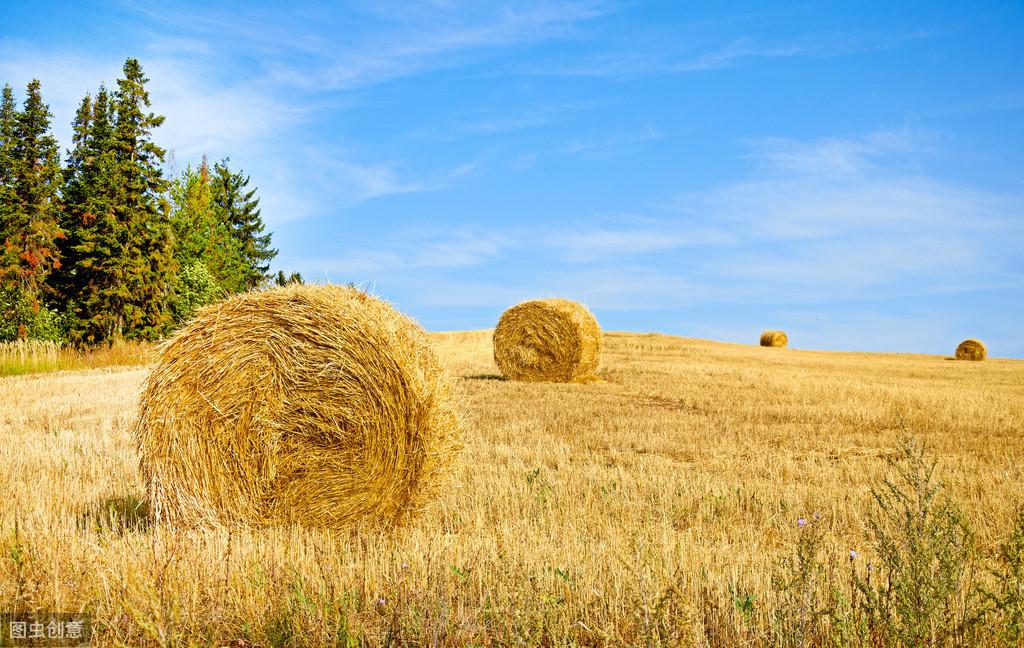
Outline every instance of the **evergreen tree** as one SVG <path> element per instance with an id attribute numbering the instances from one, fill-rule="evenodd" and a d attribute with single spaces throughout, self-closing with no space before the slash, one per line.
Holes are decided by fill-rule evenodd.
<path id="1" fill-rule="evenodd" d="M 273 278 L 274 283 L 278 286 L 287 286 L 293 284 L 303 284 L 305 283 L 299 272 L 292 272 L 286 276 L 283 270 L 279 270 L 277 274 Z"/>
<path id="2" fill-rule="evenodd" d="M 0 101 L 0 272 L 10 269 L 6 274 L 15 275 L 16 259 L 14 243 L 16 235 L 13 229 L 14 223 L 14 170 L 13 151 L 15 140 L 15 127 L 16 107 L 12 90 L 9 84 L 5 84 L 2 91 L 2 101 Z M 13 339 L 25 332 L 23 321 L 24 301 L 20 289 L 13 285 L 8 286 L 6 282 L 0 280 L 0 342 Z"/>
<path id="3" fill-rule="evenodd" d="M 38 336 L 50 337 L 50 332 L 43 331 L 44 323 L 53 321 L 42 304 L 48 273 L 61 266 L 56 242 L 63 234 L 59 226 L 60 196 L 62 180 L 57 142 L 50 132 L 51 113 L 41 97 L 39 80 L 33 80 L 28 85 L 22 111 L 12 112 L 13 99 L 9 87 L 4 92 L 0 105 L 3 136 L 2 172 L 4 189 L 2 219 L 3 247 L 0 256 L 0 285 L 5 289 L 4 320 L 18 320 L 18 337 Z"/>
<path id="4" fill-rule="evenodd" d="M 245 267 L 243 280 L 236 291 L 251 289 L 268 277 L 269 261 L 275 257 L 278 251 L 270 247 L 271 233 L 264 234 L 264 226 L 258 206 L 259 199 L 255 198 L 256 188 L 246 191 L 250 179 L 240 172 L 232 173 L 226 164 L 230 161 L 226 158 L 214 166 L 213 193 L 213 201 L 218 210 L 224 215 L 225 222 L 230 226 L 232 237 L 238 242 Z"/>
<path id="5" fill-rule="evenodd" d="M 132 297 L 127 285 L 125 264 L 133 241 L 117 207 L 120 196 L 114 146 L 114 116 L 109 93 L 102 85 L 95 99 L 84 98 L 73 123 L 73 150 L 69 152 L 66 171 L 65 207 L 62 223 L 67 235 L 63 250 L 66 271 L 61 275 L 58 288 L 69 324 L 69 337 L 76 342 L 95 343 L 112 340 L 122 334 L 124 312 Z"/>
<path id="6" fill-rule="evenodd" d="M 12 90 L 9 84 L 5 84 L 2 91 L 2 101 L 0 101 L 0 249 L 13 234 L 11 227 L 11 214 L 14 205 L 13 192 L 13 149 L 15 138 L 14 132 L 16 108 Z"/>
<path id="7" fill-rule="evenodd" d="M 200 265 L 213 283 L 215 290 L 202 293 L 212 298 L 234 293 L 244 289 L 248 268 L 243 259 L 241 243 L 232 236 L 232 229 L 225 219 L 225 214 L 213 204 L 213 185 L 205 155 L 197 172 L 189 166 L 171 184 L 171 198 L 173 205 L 171 217 L 175 245 L 174 256 L 180 270 L 178 276 L 178 307 L 177 317 L 179 321 L 190 318 L 195 306 L 203 304 L 188 294 L 196 294 L 195 279 L 202 273 L 196 268 Z"/>
<path id="8" fill-rule="evenodd" d="M 153 339 L 169 331 L 172 317 L 173 283 L 177 269 L 173 257 L 173 242 L 169 217 L 169 206 L 164 197 L 168 185 L 160 169 L 166 152 L 150 140 L 151 131 L 163 123 L 165 117 L 144 111 L 151 106 L 145 85 L 147 80 L 137 59 L 128 59 L 123 67 L 124 78 L 119 80 L 114 97 L 116 116 L 113 138 L 114 175 L 116 194 L 114 208 L 118 221 L 125 227 L 129 242 L 123 262 L 124 276 L 122 280 L 128 299 L 121 313 L 123 318 L 121 332 L 125 337 Z"/>

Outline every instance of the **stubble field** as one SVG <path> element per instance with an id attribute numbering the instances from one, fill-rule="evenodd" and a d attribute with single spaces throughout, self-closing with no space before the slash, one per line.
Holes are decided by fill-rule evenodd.
<path id="1" fill-rule="evenodd" d="M 814 605 L 849 606 L 858 596 L 853 575 L 865 580 L 878 559 L 868 523 L 878 511 L 872 492 L 896 473 L 886 458 L 900 461 L 904 425 L 915 437 L 972 531 L 978 559 L 995 561 L 1024 500 L 1024 361 L 990 358 L 982 362 L 959 362 L 945 356 L 846 353 L 764 348 L 650 334 L 607 333 L 600 384 L 576 385 L 514 383 L 501 380 L 492 357 L 490 330 L 433 334 L 464 399 L 467 416 L 464 456 L 442 501 L 400 534 L 368 533 L 341 537 L 299 528 L 176 530 L 150 524 L 129 432 L 145 367 L 0 377 L 0 612 L 49 611 L 90 613 L 96 645 L 318 646 L 323 645 L 779 645 L 835 641 L 833 620 L 809 614 Z M 794 595 L 791 565 L 813 532 L 813 558 L 823 574 Z M 817 586 L 839 589 L 818 599 L 806 592 Z M 980 562 L 978 582 L 996 587 Z M 780 635 L 780 617 L 796 624 Z"/>

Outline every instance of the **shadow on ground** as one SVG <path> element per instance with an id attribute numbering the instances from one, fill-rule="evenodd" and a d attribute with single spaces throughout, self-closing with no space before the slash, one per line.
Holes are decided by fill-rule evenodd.
<path id="1" fill-rule="evenodd" d="M 86 506 L 78 515 L 78 527 L 83 530 L 93 530 L 97 532 L 112 531 L 120 534 L 129 531 L 147 531 L 151 524 L 149 505 L 148 501 L 133 495 L 116 497 L 101 497 L 95 502 Z"/>

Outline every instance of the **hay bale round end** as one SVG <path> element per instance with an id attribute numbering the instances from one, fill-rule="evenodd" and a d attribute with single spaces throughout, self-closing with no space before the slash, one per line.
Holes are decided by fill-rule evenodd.
<path id="1" fill-rule="evenodd" d="M 151 507 L 157 520 L 190 526 L 299 524 L 309 527 L 340 529 L 365 524 L 402 525 L 433 502 L 451 472 L 460 444 L 461 416 L 451 383 L 423 329 L 383 301 L 354 289 L 328 285 L 301 285 L 239 295 L 201 310 L 195 319 L 164 344 L 144 387 L 133 432 Z"/>
<path id="2" fill-rule="evenodd" d="M 973 338 L 962 341 L 955 351 L 955 359 L 960 360 L 981 361 L 987 357 L 987 347 L 979 340 Z"/>
<path id="3" fill-rule="evenodd" d="M 596 375 L 599 368 L 604 345 L 601 329 L 593 315 L 580 303 L 568 299 L 553 298 L 524 302 L 505 311 L 500 318 L 493 335 L 494 359 L 507 380 L 542 382 L 567 382 L 574 383 L 599 381 Z"/>
<path id="4" fill-rule="evenodd" d="M 776 330 L 767 330 L 762 333 L 760 340 L 760 345 L 766 347 L 786 348 L 788 344 L 788 338 L 784 331 Z"/>

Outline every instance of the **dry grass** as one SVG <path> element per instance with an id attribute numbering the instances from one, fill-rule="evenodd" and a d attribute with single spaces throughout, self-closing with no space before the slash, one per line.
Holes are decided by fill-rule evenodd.
<path id="1" fill-rule="evenodd" d="M 245 524 L 263 526 L 294 522 L 307 526 L 341 529 L 358 524 L 402 525 L 432 502 L 449 478 L 461 441 L 460 412 L 448 377 L 423 329 L 381 300 L 353 288 L 328 285 L 297 285 L 238 295 L 201 310 L 191 322 L 161 347 L 140 401 L 139 418 L 134 429 L 149 502 L 156 519 L 185 525 Z"/>
<path id="2" fill-rule="evenodd" d="M 90 611 L 102 628 L 97 645 L 352 645 L 358 636 L 368 645 L 725 645 L 728 629 L 742 628 L 748 609 L 766 610 L 779 601 L 770 581 L 776 557 L 794 553 L 798 518 L 820 513 L 824 551 L 845 567 L 850 549 L 859 553 L 854 569 L 873 559 L 863 531 L 871 488 L 890 472 L 885 460 L 897 448 L 900 415 L 939 461 L 938 471 L 978 534 L 978 545 L 988 556 L 1009 531 L 1024 480 L 1024 362 L 992 358 L 983 363 L 960 363 L 941 356 L 791 351 L 764 355 L 755 347 L 654 335 L 605 333 L 604 384 L 548 384 L 501 381 L 490 348 L 491 331 L 432 334 L 470 407 L 464 459 L 440 505 L 394 538 L 366 532 L 344 537 L 298 528 L 177 530 L 146 524 L 143 488 L 128 427 L 145 372 L 134 368 L 0 379 L 1 528 L 7 548 L 0 556 L 0 599 L 6 607 Z"/>
<path id="3" fill-rule="evenodd" d="M 507 379 L 521 381 L 583 383 L 594 381 L 601 362 L 603 339 L 601 329 L 593 315 L 580 303 L 568 299 L 552 298 L 524 302 L 505 311 L 500 318 L 493 335 L 493 353 L 496 364 Z"/>
<path id="4" fill-rule="evenodd" d="M 106 367 L 132 365 L 141 365 L 151 360 L 152 344 L 144 342 L 121 341 L 109 346 L 100 346 L 89 349 L 77 349 L 47 341 L 33 340 L 19 340 L 0 343 L 0 376 L 17 375 L 65 370 L 90 369 Z"/>

